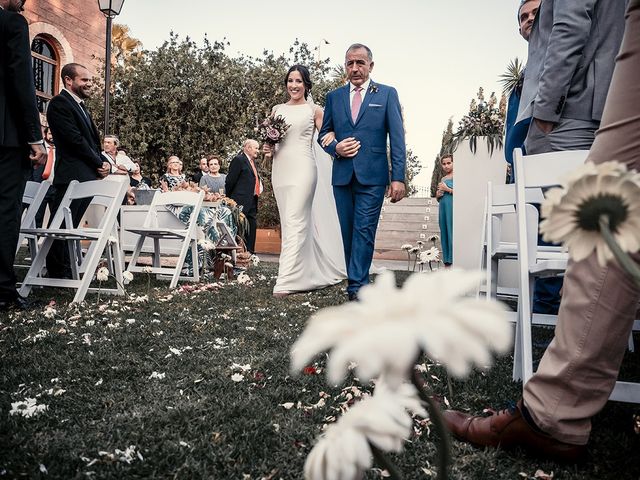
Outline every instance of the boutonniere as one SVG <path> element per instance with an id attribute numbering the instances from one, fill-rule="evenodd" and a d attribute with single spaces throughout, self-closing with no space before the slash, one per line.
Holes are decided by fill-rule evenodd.
<path id="1" fill-rule="evenodd" d="M 369 88 L 369 93 L 377 93 L 378 91 L 378 86 L 372 83 Z"/>

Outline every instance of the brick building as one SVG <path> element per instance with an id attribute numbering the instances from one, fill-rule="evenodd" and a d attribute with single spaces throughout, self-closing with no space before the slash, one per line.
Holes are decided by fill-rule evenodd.
<path id="1" fill-rule="evenodd" d="M 94 0 L 28 0 L 25 5 L 24 15 L 29 24 L 35 84 L 38 98 L 38 108 L 44 113 L 49 100 L 61 90 L 60 70 L 64 64 L 74 62 L 83 64 L 95 75 L 100 68 L 100 59 L 104 58 L 105 44 L 105 18 L 98 8 L 98 2 Z"/>

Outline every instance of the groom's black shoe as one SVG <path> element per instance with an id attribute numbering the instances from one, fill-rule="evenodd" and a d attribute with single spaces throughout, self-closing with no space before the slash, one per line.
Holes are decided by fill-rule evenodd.
<path id="1" fill-rule="evenodd" d="M 357 292 L 348 292 L 348 300 L 351 301 L 359 301 L 358 295 Z"/>

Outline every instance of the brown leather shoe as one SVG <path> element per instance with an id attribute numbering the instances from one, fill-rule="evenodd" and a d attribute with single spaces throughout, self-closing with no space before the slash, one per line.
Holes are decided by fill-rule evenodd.
<path id="1" fill-rule="evenodd" d="M 581 460 L 586 452 L 586 445 L 578 445 L 561 442 L 529 425 L 522 414 L 522 400 L 520 400 L 515 408 L 493 412 L 487 417 L 469 415 L 458 411 L 448 410 L 443 413 L 445 423 L 450 432 L 459 440 L 479 446 L 499 447 L 505 449 L 520 447 L 532 454 L 556 460 L 575 463 Z"/>

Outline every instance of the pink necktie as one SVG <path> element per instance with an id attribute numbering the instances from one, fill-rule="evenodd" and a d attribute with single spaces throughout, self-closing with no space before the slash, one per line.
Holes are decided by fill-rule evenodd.
<path id="1" fill-rule="evenodd" d="M 351 107 L 352 119 L 354 123 L 355 123 L 359 113 L 362 104 L 361 87 L 356 87 L 352 101 Z"/>

